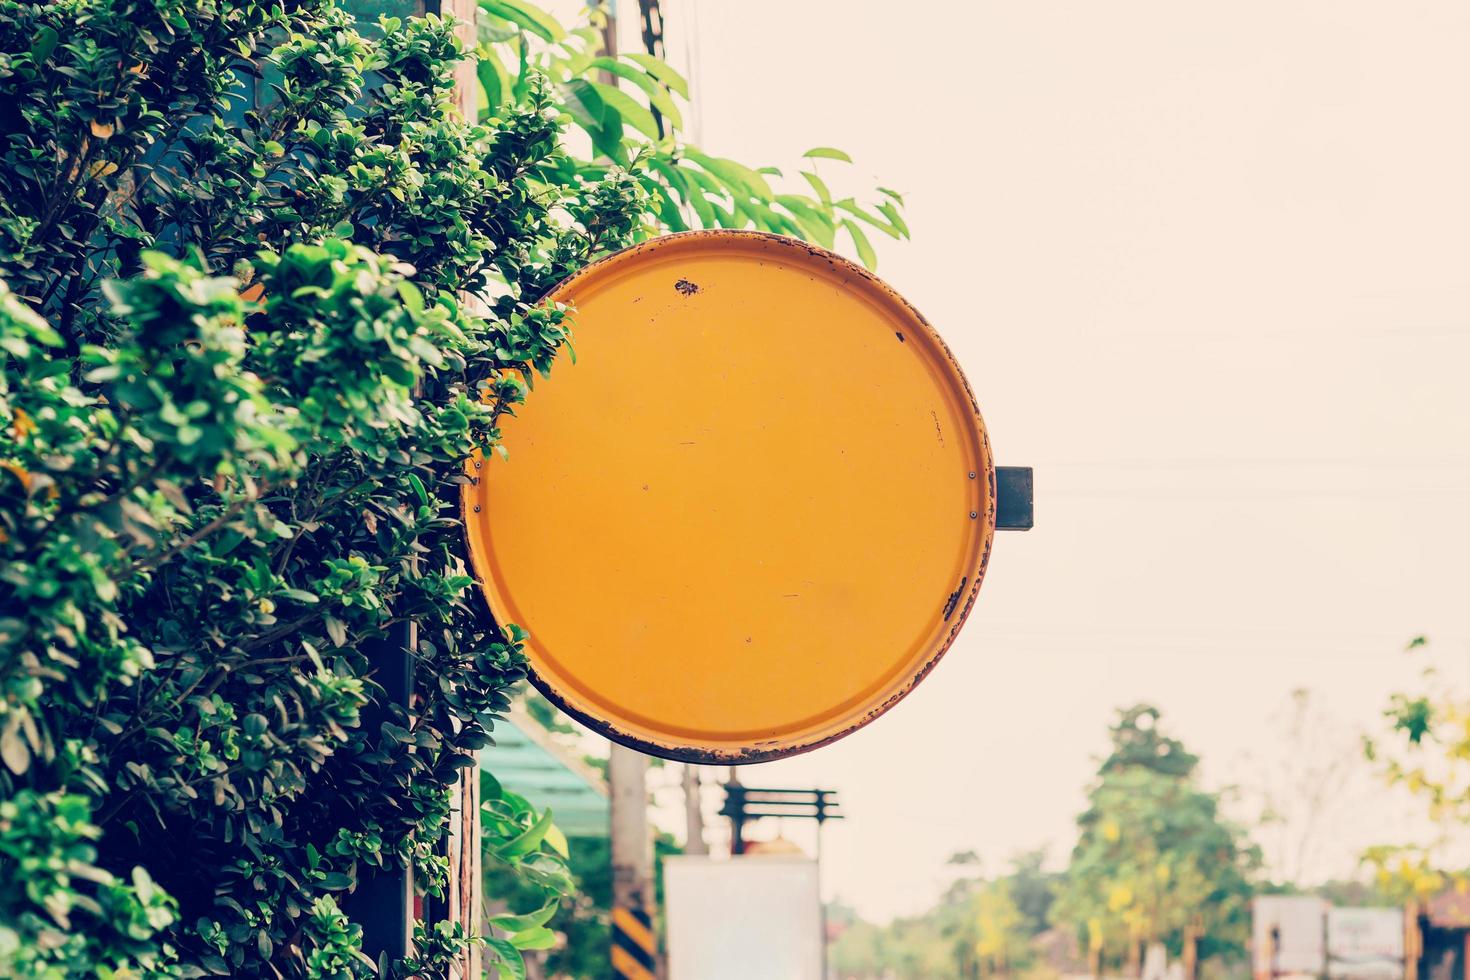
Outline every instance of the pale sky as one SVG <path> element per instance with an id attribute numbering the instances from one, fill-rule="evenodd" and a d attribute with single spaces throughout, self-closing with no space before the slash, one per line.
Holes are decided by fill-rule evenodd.
<path id="1" fill-rule="evenodd" d="M 672 61 L 690 72 L 704 148 L 751 163 L 791 167 L 809 145 L 843 147 L 858 167 L 822 162 L 822 173 L 854 189 L 879 183 L 905 192 L 913 241 L 878 243 L 881 275 L 922 310 L 954 349 L 978 396 L 1000 463 L 1035 466 L 1037 529 L 1000 535 L 976 610 L 943 663 L 904 703 L 864 731 L 809 755 L 744 771 L 746 784 L 836 788 L 850 817 L 825 835 L 825 888 L 875 919 L 922 910 L 939 892 L 946 855 L 973 848 L 997 871 L 1012 853 L 1046 844 L 1062 859 L 1115 707 L 1147 699 L 1163 708 L 1167 727 L 1203 756 L 1206 783 L 1242 782 L 1285 765 L 1269 719 L 1296 686 L 1314 689 L 1351 752 L 1355 729 L 1373 727 L 1390 691 L 1414 684 L 1417 666 L 1400 651 L 1408 637 L 1426 632 L 1456 675 L 1470 666 L 1470 507 L 1470 58 L 1470 7 L 1459 2 L 1031 2 L 923 3 L 663 0 Z M 1396 836 L 1389 808 L 1351 805 L 1324 834 L 1318 874 L 1351 873 L 1361 845 Z"/>

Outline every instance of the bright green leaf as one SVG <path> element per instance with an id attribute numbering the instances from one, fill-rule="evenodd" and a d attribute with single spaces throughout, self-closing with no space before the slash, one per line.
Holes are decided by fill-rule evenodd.
<path id="1" fill-rule="evenodd" d="M 847 153 L 838 149 L 829 147 L 816 147 L 807 151 L 803 156 L 809 158 L 818 158 L 833 159 L 845 162 L 851 163 L 852 159 Z"/>

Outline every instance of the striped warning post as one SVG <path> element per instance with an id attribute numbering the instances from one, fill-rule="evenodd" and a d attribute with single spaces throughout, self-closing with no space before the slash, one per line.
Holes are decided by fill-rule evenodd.
<path id="1" fill-rule="evenodd" d="M 611 959 L 615 977 L 630 980 L 656 980 L 657 946 L 648 912 L 644 908 L 619 906 L 612 910 L 612 938 Z"/>

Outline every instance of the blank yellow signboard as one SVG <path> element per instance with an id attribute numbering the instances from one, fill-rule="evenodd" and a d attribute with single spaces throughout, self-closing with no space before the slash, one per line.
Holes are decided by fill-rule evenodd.
<path id="1" fill-rule="evenodd" d="M 949 646 L 977 595 L 995 529 L 994 466 L 974 396 L 941 338 L 913 308 L 877 278 L 840 257 L 796 240 L 750 232 L 719 231 L 670 235 L 604 258 L 558 286 L 549 298 L 575 306 L 575 362 L 564 356 L 503 431 L 509 457 L 471 461 L 463 506 L 472 563 L 495 617 L 528 629 L 533 681 L 556 704 L 607 737 L 655 755 L 707 763 L 754 762 L 809 750 L 858 728 L 896 703 L 931 669 Z"/>

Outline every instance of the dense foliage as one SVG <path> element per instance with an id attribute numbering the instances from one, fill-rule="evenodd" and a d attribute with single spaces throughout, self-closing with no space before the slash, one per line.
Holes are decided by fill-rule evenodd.
<path id="1" fill-rule="evenodd" d="M 502 634 L 469 606 L 452 509 L 446 502 L 465 457 L 496 445 L 498 420 L 563 344 L 565 310 L 530 305 L 555 281 L 598 252 L 625 244 L 639 227 L 641 189 L 623 172 L 588 181 L 559 169 L 559 114 L 537 84 L 483 127 L 462 121 L 450 107 L 455 39 L 436 19 L 386 23 L 371 41 L 331 2 L 212 4 L 79 0 L 0 6 L 0 73 L 7 94 L 0 162 L 0 348 L 0 686 L 0 917 L 0 973 L 29 976 L 198 974 L 351 976 L 371 971 L 337 899 L 368 867 L 411 864 L 421 891 L 442 889 L 448 793 L 522 674 L 515 631 Z M 406 620 L 419 622 L 414 713 L 377 702 L 367 651 Z M 456 302 L 462 290 L 482 296 L 482 314 Z"/>
<path id="2" fill-rule="evenodd" d="M 374 974 L 344 896 L 373 868 L 409 867 L 422 894 L 443 890 L 449 794 L 523 674 L 518 630 L 497 628 L 471 603 L 452 503 L 466 457 L 498 448 L 498 418 L 518 404 L 567 339 L 568 311 L 537 302 L 553 283 L 591 258 L 658 230 L 674 213 L 650 201 L 637 138 L 622 126 L 597 163 L 565 151 L 569 87 L 526 66 L 478 125 L 455 113 L 452 76 L 459 53 L 451 26 L 430 17 L 360 29 L 332 0 L 68 0 L 0 3 L 0 495 L 0 976 L 357 976 Z M 510 796 L 486 801 L 487 845 L 522 879 L 559 894 L 570 884 L 548 815 Z M 390 703 L 372 672 L 373 650 L 407 641 L 416 667 L 412 712 Z M 446 928 L 421 929 L 416 956 L 391 972 L 438 976 L 468 937 Z M 517 949 L 547 944 L 541 913 L 495 921 L 489 952 L 518 969 Z M 519 28 L 482 43 L 527 50 Z M 678 77 L 649 62 L 643 68 L 672 85 Z"/>

